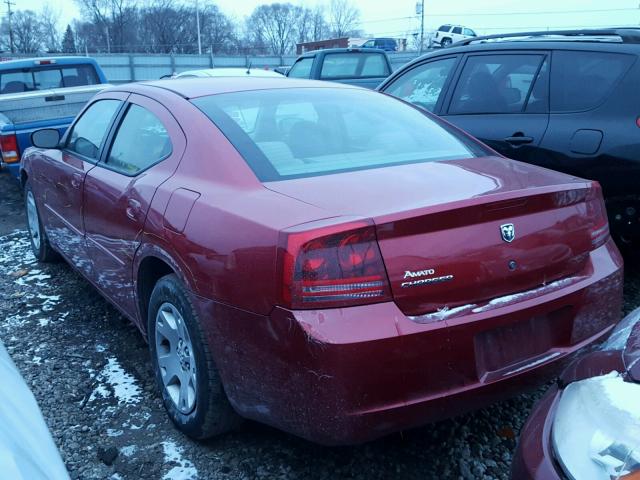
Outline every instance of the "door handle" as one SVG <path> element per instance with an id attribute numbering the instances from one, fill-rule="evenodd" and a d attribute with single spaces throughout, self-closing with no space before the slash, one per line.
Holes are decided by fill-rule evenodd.
<path id="1" fill-rule="evenodd" d="M 72 175 L 70 183 L 73 188 L 78 189 L 79 189 L 82 183 L 82 176 L 77 173 L 72 174 Z"/>
<path id="2" fill-rule="evenodd" d="M 126 214 L 129 218 L 133 220 L 137 220 L 139 212 L 140 212 L 141 208 L 141 203 L 137 200 L 133 199 L 129 199 L 128 204 L 126 210 Z"/>
<path id="3" fill-rule="evenodd" d="M 533 138 L 525 135 L 519 132 L 512 136 L 504 138 L 504 141 L 508 143 L 513 146 L 518 146 L 531 143 L 533 142 Z"/>

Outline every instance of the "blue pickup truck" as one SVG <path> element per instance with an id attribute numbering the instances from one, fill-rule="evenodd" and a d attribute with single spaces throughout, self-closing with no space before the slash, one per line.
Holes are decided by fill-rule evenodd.
<path id="1" fill-rule="evenodd" d="M 287 72 L 287 77 L 332 81 L 373 89 L 377 87 L 382 81 L 392 73 L 391 65 L 385 51 L 375 48 L 335 48 L 312 51 L 302 54 L 295 62 Z"/>
<path id="2" fill-rule="evenodd" d="M 42 128 L 58 128 L 62 134 L 90 98 L 107 86 L 107 80 L 103 72 L 95 60 L 87 57 L 54 57 L 13 60 L 0 63 L 0 165 L 17 178 L 19 174 L 19 163 L 22 152 L 31 145 L 31 133 Z"/>

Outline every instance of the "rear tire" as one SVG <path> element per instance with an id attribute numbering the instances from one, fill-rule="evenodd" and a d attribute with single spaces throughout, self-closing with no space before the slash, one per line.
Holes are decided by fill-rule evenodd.
<path id="1" fill-rule="evenodd" d="M 222 383 L 196 312 L 183 285 L 175 274 L 171 274 L 161 278 L 155 286 L 151 295 L 148 311 L 148 337 L 152 363 L 156 376 L 156 381 L 169 417 L 178 429 L 193 439 L 201 440 L 231 431 L 241 423 L 241 419 L 231 406 L 224 391 Z"/>
<path id="2" fill-rule="evenodd" d="M 28 232 L 33 253 L 37 260 L 41 262 L 48 263 L 59 261 L 61 256 L 51 247 L 42 222 L 37 206 L 32 188 L 28 178 L 24 187 L 25 210 L 27 218 Z"/>

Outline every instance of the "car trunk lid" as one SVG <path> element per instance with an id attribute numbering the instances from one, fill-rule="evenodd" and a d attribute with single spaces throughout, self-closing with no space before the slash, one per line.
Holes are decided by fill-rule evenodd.
<path id="1" fill-rule="evenodd" d="M 588 215 L 586 200 L 592 183 L 555 172 L 501 158 L 488 157 L 457 161 L 425 163 L 269 183 L 268 188 L 342 215 L 357 215 L 372 218 L 376 225 L 377 237 L 395 302 L 404 313 L 411 316 L 468 306 L 474 308 L 496 299 L 508 300 L 508 296 L 533 289 L 576 274 L 585 268 L 596 220 Z"/>

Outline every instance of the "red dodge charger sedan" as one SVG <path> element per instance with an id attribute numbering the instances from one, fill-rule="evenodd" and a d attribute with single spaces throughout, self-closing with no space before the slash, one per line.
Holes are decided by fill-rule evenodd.
<path id="1" fill-rule="evenodd" d="M 279 79 L 228 78 L 175 80 L 114 87 L 100 93 L 84 109 L 61 140 L 53 129 L 33 133 L 34 148 L 24 155 L 22 171 L 30 235 L 37 258 L 46 262 L 61 254 L 147 336 L 158 383 L 168 414 L 179 429 L 197 439 L 229 431 L 244 416 L 323 444 L 355 444 L 476 408 L 509 394 L 542 377 L 563 358 L 606 335 L 621 316 L 622 260 L 609 234 L 600 188 L 596 183 L 506 159 L 430 114 L 383 94 L 343 85 Z"/>

